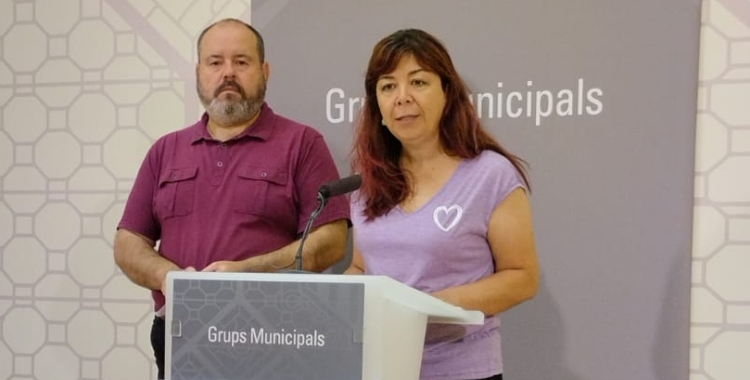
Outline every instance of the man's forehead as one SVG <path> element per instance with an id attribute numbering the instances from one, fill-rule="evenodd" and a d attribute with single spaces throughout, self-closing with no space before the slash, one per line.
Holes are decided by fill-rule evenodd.
<path id="1" fill-rule="evenodd" d="M 241 24 L 233 22 L 225 22 L 227 23 L 217 24 L 206 32 L 201 41 L 200 48 L 203 52 L 210 51 L 216 51 L 225 50 L 230 47 L 234 49 L 241 48 L 249 52 L 256 49 L 257 41 L 254 33 Z M 240 42 L 234 44 L 231 42 Z"/>

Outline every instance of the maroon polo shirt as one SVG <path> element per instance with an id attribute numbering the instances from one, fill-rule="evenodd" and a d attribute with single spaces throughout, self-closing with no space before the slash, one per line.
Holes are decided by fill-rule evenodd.
<path id="1" fill-rule="evenodd" d="M 160 138 L 150 149 L 141 166 L 118 227 L 142 235 L 159 242 L 158 249 L 163 256 L 183 268 L 192 266 L 199 270 L 217 260 L 241 260 L 278 249 L 298 239 L 317 204 L 317 190 L 322 183 L 339 179 L 336 167 L 322 135 L 312 128 L 275 114 L 265 103 L 257 120 L 241 134 L 226 142 L 215 141 L 207 131 L 207 115 L 193 125 Z M 344 197 L 333 197 L 316 219 L 314 227 L 349 217 L 349 203 Z M 156 311 L 165 302 L 161 292 L 153 291 Z"/>

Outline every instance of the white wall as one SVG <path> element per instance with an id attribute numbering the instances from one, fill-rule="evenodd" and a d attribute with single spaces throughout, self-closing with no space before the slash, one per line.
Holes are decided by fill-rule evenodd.
<path id="1" fill-rule="evenodd" d="M 692 281 L 691 344 L 691 380 L 744 380 L 750 377 L 750 302 L 750 2 L 737 0 L 703 1 L 697 127 L 693 264 Z"/>
<path id="2" fill-rule="evenodd" d="M 200 30 L 213 20 L 230 16 L 241 16 L 249 21 L 250 1 L 52 0 L 20 1 L 0 0 L 0 260 L 0 379 L 66 380 L 71 379 L 145 379 L 157 377 L 148 340 L 152 316 L 149 292 L 133 285 L 117 270 L 112 258 L 113 235 L 138 166 L 154 139 L 195 119 L 200 111 L 194 88 L 194 43 Z"/>

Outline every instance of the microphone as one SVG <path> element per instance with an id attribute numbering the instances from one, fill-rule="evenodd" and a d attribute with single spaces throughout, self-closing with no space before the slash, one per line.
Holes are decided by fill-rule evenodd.
<path id="1" fill-rule="evenodd" d="M 360 175 L 353 175 L 337 181 L 326 183 L 320 186 L 318 194 L 325 199 L 336 196 L 348 193 L 358 189 L 361 185 L 362 180 Z"/>
<path id="2" fill-rule="evenodd" d="M 301 237 L 295 259 L 297 264 L 296 270 L 284 271 L 291 273 L 307 273 L 302 268 L 302 257 L 303 247 L 314 221 L 318 216 L 330 198 L 357 190 L 361 185 L 361 175 L 355 174 L 339 180 L 325 183 L 319 187 L 317 198 L 318 202 L 317 208 L 312 212 Z"/>

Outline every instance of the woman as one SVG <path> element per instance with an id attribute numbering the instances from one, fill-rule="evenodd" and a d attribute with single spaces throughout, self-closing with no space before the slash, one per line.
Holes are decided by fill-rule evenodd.
<path id="1" fill-rule="evenodd" d="M 528 182 L 521 160 L 507 151 L 484 130 L 470 101 L 467 87 L 458 74 L 446 49 L 436 38 L 421 30 L 410 29 L 398 31 L 383 39 L 374 47 L 365 78 L 366 99 L 356 132 L 352 166 L 363 178 L 362 188 L 352 196 L 352 216 L 355 244 L 352 263 L 345 273 L 386 275 L 465 309 L 482 311 L 486 317 L 484 326 L 428 325 L 420 377 L 425 380 L 502 379 L 502 361 L 500 339 L 500 313 L 534 296 L 538 288 L 539 272 L 533 234 L 530 205 L 527 196 Z"/>

